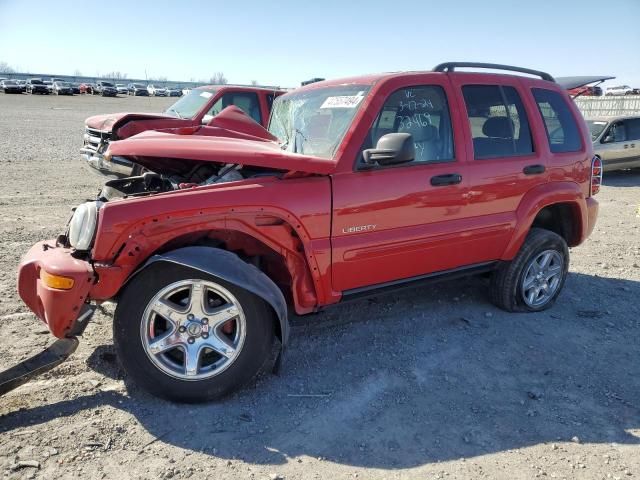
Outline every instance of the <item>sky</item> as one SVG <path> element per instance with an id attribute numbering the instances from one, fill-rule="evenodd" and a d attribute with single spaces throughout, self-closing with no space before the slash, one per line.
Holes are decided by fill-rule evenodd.
<path id="1" fill-rule="evenodd" d="M 640 0 L 579 1 L 553 0 L 453 0 L 281 1 L 136 1 L 0 0 L 0 62 L 6 62 L 16 70 L 40 73 L 99 75 L 114 71 L 126 73 L 129 78 L 167 77 L 177 81 L 204 80 L 222 71 L 230 83 L 247 84 L 256 79 L 260 84 L 293 87 L 312 77 L 335 78 L 368 73 L 408 70 L 427 70 L 444 61 L 474 61 L 510 64 L 547 71 L 555 76 L 586 75 L 612 75 L 618 77 L 604 85 L 627 84 L 640 88 L 640 26 Z"/>

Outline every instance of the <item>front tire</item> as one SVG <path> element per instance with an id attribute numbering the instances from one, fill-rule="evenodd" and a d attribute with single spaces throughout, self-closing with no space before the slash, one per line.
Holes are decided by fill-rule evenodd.
<path id="1" fill-rule="evenodd" d="M 114 341 L 119 358 L 124 368 L 137 384 L 156 396 L 179 402 L 201 402 L 220 398 L 246 385 L 260 373 L 269 358 L 274 339 L 274 314 L 271 308 L 259 297 L 235 285 L 203 272 L 171 263 L 157 263 L 142 271 L 128 284 L 120 298 L 114 317 Z"/>
<path id="2" fill-rule="evenodd" d="M 568 271 L 569 261 L 569 252 L 566 242 L 560 235 L 548 230 L 537 228 L 532 228 L 515 258 L 511 261 L 502 263 L 491 277 L 490 296 L 492 303 L 506 311 L 515 312 L 532 312 L 541 311 L 549 308 L 554 304 L 564 285 Z"/>

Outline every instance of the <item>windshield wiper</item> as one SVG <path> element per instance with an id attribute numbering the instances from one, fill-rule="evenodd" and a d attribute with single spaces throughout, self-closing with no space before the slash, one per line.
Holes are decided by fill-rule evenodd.
<path id="1" fill-rule="evenodd" d="M 304 141 L 308 140 L 306 136 L 304 135 L 302 131 L 296 128 L 293 128 L 294 136 L 294 144 L 293 153 L 298 153 L 298 147 L 300 148 L 299 153 L 303 153 L 302 149 Z M 298 143 L 298 135 L 302 137 L 303 142 L 302 142 Z"/>
<path id="2" fill-rule="evenodd" d="M 183 118 L 179 113 L 178 111 L 172 108 L 170 108 L 166 111 L 169 112 L 174 112 L 176 116 L 180 119 L 184 119 Z"/>

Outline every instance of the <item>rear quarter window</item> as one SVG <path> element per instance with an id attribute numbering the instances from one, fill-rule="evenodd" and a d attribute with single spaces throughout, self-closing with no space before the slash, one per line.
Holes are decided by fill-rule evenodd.
<path id="1" fill-rule="evenodd" d="M 545 126 L 545 128 L 551 152 L 556 153 L 562 153 L 580 151 L 582 148 L 582 142 L 579 128 L 573 115 L 565 99 L 560 93 L 550 90 L 534 88 L 532 92 Z"/>

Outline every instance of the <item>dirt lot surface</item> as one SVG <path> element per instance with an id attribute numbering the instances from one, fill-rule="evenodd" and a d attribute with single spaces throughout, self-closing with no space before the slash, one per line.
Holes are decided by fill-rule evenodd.
<path id="1" fill-rule="evenodd" d="M 571 273 L 556 307 L 544 313 L 515 315 L 495 309 L 487 301 L 486 280 L 478 278 L 439 284 L 340 306 L 312 316 L 293 319 L 292 341 L 281 376 L 266 375 L 255 385 L 221 402 L 195 406 L 172 404 L 151 397 L 128 382 L 113 353 L 110 308 L 95 316 L 70 361 L 0 399 L 0 474 L 7 478 L 72 479 L 172 478 L 333 479 L 539 478 L 640 479 L 640 171 L 607 175 L 599 198 L 602 211 L 595 231 L 586 244 L 572 250 Z M 0 95 L 0 167 L 4 178 L 0 190 L 0 370 L 16 364 L 53 342 L 44 325 L 27 310 L 16 293 L 15 273 L 21 254 L 39 239 L 52 238 L 62 231 L 72 207 L 95 195 L 101 180 L 87 173 L 78 156 L 85 116 L 98 113 L 133 110 L 158 111 L 170 103 L 168 99 L 16 96 Z"/>

